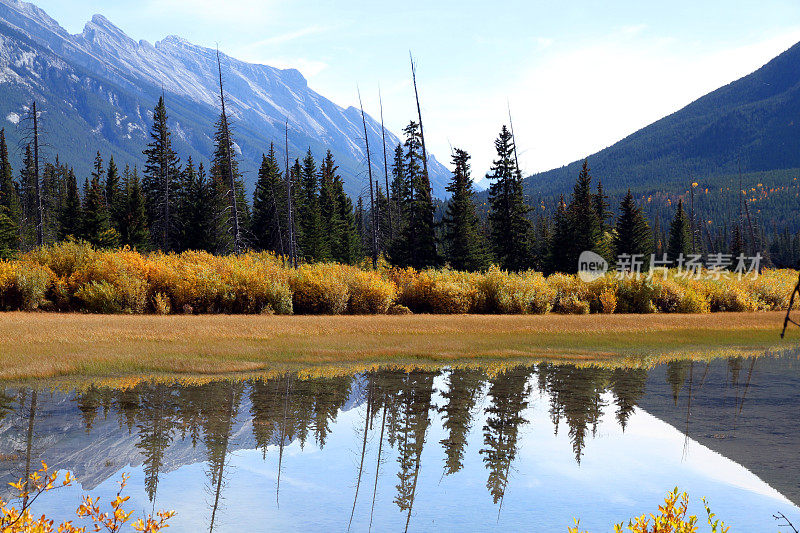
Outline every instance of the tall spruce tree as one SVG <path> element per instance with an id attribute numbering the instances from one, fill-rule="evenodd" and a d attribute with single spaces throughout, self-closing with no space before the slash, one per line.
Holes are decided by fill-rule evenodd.
<path id="1" fill-rule="evenodd" d="M 236 237 L 235 233 L 237 225 L 232 208 L 234 194 L 236 198 L 236 216 L 238 220 L 240 247 L 245 246 L 244 229 L 250 226 L 250 213 L 248 204 L 246 200 L 245 190 L 236 155 L 234 140 L 229 128 L 226 115 L 221 114 L 216 124 L 216 130 L 214 140 L 214 149 L 211 170 L 212 180 L 215 186 L 214 217 L 216 221 L 217 253 L 231 253 L 237 250 Z"/>
<path id="2" fill-rule="evenodd" d="M 70 168 L 67 173 L 66 180 L 66 190 L 64 202 L 60 215 L 59 239 L 62 240 L 72 237 L 77 238 L 81 236 L 83 231 L 82 224 L 83 217 L 82 212 L 81 200 L 74 170 Z"/>
<path id="3" fill-rule="evenodd" d="M 736 223 L 734 226 L 731 239 L 730 248 L 730 253 L 735 261 L 740 255 L 745 254 L 745 246 L 740 224 Z"/>
<path id="4" fill-rule="evenodd" d="M 124 232 L 123 239 L 123 243 L 132 247 L 140 251 L 145 251 L 149 250 L 151 241 L 149 228 L 146 226 L 148 222 L 144 196 L 138 174 L 138 170 L 135 166 L 131 172 L 126 166 L 125 181 L 125 192 L 126 200 L 122 227 Z"/>
<path id="5" fill-rule="evenodd" d="M 118 235 L 116 231 L 111 228 L 108 211 L 104 197 L 104 193 L 99 176 L 93 175 L 85 192 L 85 196 L 82 223 L 82 238 L 94 245 L 101 248 L 106 248 L 113 247 L 118 245 Z"/>
<path id="6" fill-rule="evenodd" d="M 124 193 L 120 179 L 119 172 L 113 157 L 111 155 L 105 175 L 105 197 L 108 208 L 111 225 L 119 233 L 125 206 L 125 198 Z"/>
<path id="7" fill-rule="evenodd" d="M 282 175 L 273 144 L 271 142 L 268 154 L 262 156 L 262 163 L 259 170 L 253 198 L 252 234 L 253 244 L 257 249 L 273 251 L 278 254 L 284 254 L 284 224 L 286 208 L 285 191 Z"/>
<path id="8" fill-rule="evenodd" d="M 398 143 L 394 151 L 392 168 L 391 199 L 393 230 L 394 239 L 397 239 L 402 234 L 407 222 L 409 191 L 408 181 L 405 170 L 405 160 L 402 143 Z"/>
<path id="9" fill-rule="evenodd" d="M 531 244 L 531 254 L 532 268 L 537 271 L 542 272 L 548 271 L 550 267 L 550 251 L 553 239 L 551 221 L 543 214 L 539 214 L 533 227 L 533 236 Z"/>
<path id="10" fill-rule="evenodd" d="M 390 254 L 393 262 L 401 266 L 411 266 L 418 269 L 434 266 L 440 263 L 436 242 L 434 222 L 434 209 L 429 179 L 424 169 L 422 152 L 422 144 L 419 125 L 412 120 L 404 130 L 405 138 L 404 171 L 408 189 L 405 202 L 406 220 L 400 236 L 391 247 Z"/>
<path id="11" fill-rule="evenodd" d="M 154 110 L 149 143 L 143 152 L 146 158 L 143 174 L 142 187 L 148 212 L 148 226 L 151 231 L 153 245 L 163 251 L 175 250 L 177 229 L 176 215 L 178 199 L 177 190 L 180 185 L 179 159 L 172 147 L 171 133 L 167 123 L 168 117 L 163 96 L 161 96 Z"/>
<path id="12" fill-rule="evenodd" d="M 626 254 L 631 256 L 638 255 L 648 264 L 650 255 L 653 251 L 653 238 L 649 225 L 640 208 L 636 205 L 630 188 L 621 203 L 619 217 L 617 218 L 616 229 L 613 240 L 614 253 L 616 257 Z"/>
<path id="13" fill-rule="evenodd" d="M 522 177 L 517 167 L 514 154 L 515 148 L 511 132 L 504 124 L 495 143 L 497 158 L 493 163 L 490 173 L 486 176 L 491 182 L 489 190 L 489 220 L 491 228 L 492 244 L 495 256 L 502 268 L 513 271 L 520 271 L 530 267 L 529 242 L 530 222 L 527 217 L 528 208 L 525 204 L 522 186 Z"/>
<path id="14" fill-rule="evenodd" d="M 566 264 L 567 272 L 576 272 L 578 267 L 578 258 L 583 251 L 591 251 L 602 254 L 604 251 L 601 245 L 601 224 L 597 211 L 597 201 L 591 190 L 591 178 L 588 160 L 584 160 L 583 165 L 573 190 L 572 198 L 567 210 L 570 227 L 571 240 L 570 255 Z"/>
<path id="15" fill-rule="evenodd" d="M 18 249 L 18 242 L 19 238 L 18 229 L 11 219 L 8 208 L 4 205 L 0 204 L 0 259 L 8 259 L 14 256 Z"/>
<path id="16" fill-rule="evenodd" d="M 35 173 L 33 153 L 30 144 L 25 147 L 25 153 L 20 171 L 20 191 L 22 211 L 22 217 L 20 223 L 20 230 L 23 249 L 30 249 L 35 246 L 36 242 L 38 215 L 38 186 Z"/>
<path id="17" fill-rule="evenodd" d="M 448 263 L 455 269 L 473 271 L 486 270 L 489 266 L 489 261 L 486 244 L 480 229 L 480 222 L 475 210 L 475 206 L 473 202 L 473 184 L 470 173 L 470 156 L 466 151 L 456 148 L 452 157 L 454 168 L 453 176 L 446 189 L 451 195 L 444 218 L 445 252 L 445 257 Z"/>
<path id="18" fill-rule="evenodd" d="M 334 260 L 346 264 L 353 264 L 359 261 L 363 255 L 360 236 L 358 235 L 352 202 L 345 192 L 342 179 L 339 175 L 335 173 L 333 181 L 333 192 L 337 214 L 336 218 L 338 225 L 335 231 L 336 241 L 335 239 L 336 248 L 331 250 L 331 254 Z"/>
<path id="19" fill-rule="evenodd" d="M 201 162 L 200 169 L 195 169 L 193 161 L 189 156 L 182 172 L 182 184 L 180 190 L 181 194 L 178 217 L 180 228 L 180 250 L 208 250 L 208 232 L 210 224 L 209 217 L 210 207 L 208 201 L 207 183 L 204 170 Z"/>
<path id="20" fill-rule="evenodd" d="M 319 261 L 325 256 L 323 237 L 325 230 L 322 225 L 319 201 L 319 192 L 316 163 L 309 148 L 303 162 L 299 192 L 299 197 L 296 203 L 299 234 L 298 245 L 303 256 L 308 260 Z"/>
<path id="21" fill-rule="evenodd" d="M 334 252 L 339 240 L 339 234 L 341 230 L 342 223 L 339 217 L 339 211 L 336 200 L 336 195 L 334 181 L 337 170 L 332 153 L 328 151 L 320 166 L 319 193 L 319 205 L 322 227 L 325 229 L 322 242 L 322 258 L 332 260 Z"/>
<path id="22" fill-rule="evenodd" d="M 550 250 L 548 272 L 569 272 L 576 267 L 571 261 L 572 253 L 572 234 L 566 202 L 562 194 L 560 198 L 553 220 L 553 233 Z"/>
<path id="23" fill-rule="evenodd" d="M 18 189 L 13 177 L 13 172 L 9 157 L 4 128 L 0 129 L 0 209 L 6 218 L 4 224 L 5 244 L 9 250 L 15 250 L 19 249 L 21 244 L 20 237 L 20 224 L 22 215 L 22 211 Z"/>
<path id="24" fill-rule="evenodd" d="M 687 257 L 691 252 L 692 248 L 690 223 L 689 218 L 683 208 L 682 199 L 679 199 L 678 205 L 673 219 L 670 225 L 667 250 L 668 259 L 674 262 L 681 256 Z"/>

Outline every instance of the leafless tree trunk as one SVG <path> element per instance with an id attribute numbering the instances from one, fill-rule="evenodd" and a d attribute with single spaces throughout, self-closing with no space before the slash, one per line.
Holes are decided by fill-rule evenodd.
<path id="1" fill-rule="evenodd" d="M 285 124 L 285 176 L 287 187 L 287 213 L 288 235 L 288 248 L 290 263 L 293 267 L 297 268 L 296 239 L 295 234 L 292 191 L 292 185 L 289 168 L 288 130 L 288 117 Z"/>
<path id="2" fill-rule="evenodd" d="M 230 200 L 232 212 L 232 228 L 234 243 L 234 253 L 238 255 L 242 252 L 242 243 L 239 219 L 235 181 L 233 171 L 232 156 L 230 152 L 231 147 L 229 127 L 227 118 L 223 87 L 223 81 L 219 49 L 217 49 L 217 57 L 219 78 L 220 98 L 222 114 L 222 124 L 225 148 L 227 171 L 228 169 Z"/>
<path id="3" fill-rule="evenodd" d="M 44 212 L 40 180 L 39 165 L 39 147 L 38 120 L 37 105 L 35 100 L 32 104 L 33 126 L 34 162 L 34 171 L 35 191 L 37 203 L 37 246 L 43 246 L 44 242 Z"/>
<path id="4" fill-rule="evenodd" d="M 367 130 L 364 111 L 359 89 L 358 94 L 364 131 L 369 182 L 370 194 L 371 219 L 372 235 L 372 260 L 373 268 L 377 270 L 377 230 L 375 214 L 375 205 L 373 189 L 373 184 L 370 153 Z"/>
<path id="5" fill-rule="evenodd" d="M 423 169 L 424 177 L 428 184 L 429 189 L 430 189 L 429 176 L 427 166 L 427 157 L 423 126 L 422 120 L 420 103 L 418 93 L 415 71 L 415 64 L 410 51 L 411 68 L 412 72 L 412 77 L 418 114 L 422 150 L 423 164 Z M 430 194 L 430 190 L 427 192 Z"/>
<path id="6" fill-rule="evenodd" d="M 381 122 L 383 153 L 384 164 L 385 182 L 388 211 L 389 240 L 392 241 L 394 238 L 393 234 L 392 211 L 392 207 L 390 190 L 388 176 L 388 167 L 386 149 L 385 132 L 383 115 L 382 100 L 381 94 L 379 89 L 379 99 Z"/>

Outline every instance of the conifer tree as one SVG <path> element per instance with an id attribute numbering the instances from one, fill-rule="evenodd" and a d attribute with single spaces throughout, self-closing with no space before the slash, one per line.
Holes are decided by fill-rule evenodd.
<path id="1" fill-rule="evenodd" d="M 738 223 L 734 225 L 730 246 L 730 253 L 735 261 L 740 255 L 745 253 L 745 247 L 741 229 L 740 225 Z"/>
<path id="2" fill-rule="evenodd" d="M 60 170 L 55 164 L 47 162 L 42 173 L 41 185 L 42 203 L 43 213 L 42 222 L 44 226 L 42 236 L 43 244 L 47 244 L 55 242 L 58 238 L 60 232 L 59 227 L 60 218 L 59 213 L 61 209 L 60 201 L 61 197 L 60 188 Z M 55 162 L 58 163 L 58 157 Z"/>
<path id="3" fill-rule="evenodd" d="M 20 226 L 22 211 L 18 189 L 13 177 L 13 172 L 9 157 L 4 128 L 0 130 L 0 209 L 6 218 L 3 224 L 5 237 L 4 246 L 7 246 L 9 250 L 17 250 L 20 246 Z M 9 237 L 13 234 L 16 237 Z"/>
<path id="4" fill-rule="evenodd" d="M 177 227 L 176 220 L 177 190 L 180 178 L 179 159 L 172 147 L 171 133 L 167 124 L 167 114 L 163 96 L 161 96 L 154 110 L 149 143 L 143 153 L 147 157 L 143 173 L 142 188 L 148 212 L 148 225 L 151 231 L 152 241 L 155 246 L 163 251 L 174 250 Z"/>
<path id="5" fill-rule="evenodd" d="M 545 272 L 549 270 L 550 266 L 550 252 L 553 238 L 550 220 L 541 213 L 537 218 L 533 228 L 533 236 L 531 244 L 531 265 L 533 269 L 539 272 Z"/>
<path id="6" fill-rule="evenodd" d="M 407 222 L 409 191 L 408 183 L 405 168 L 405 160 L 402 143 L 398 143 L 394 151 L 392 171 L 391 194 L 392 216 L 394 240 L 402 234 Z"/>
<path id="7" fill-rule="evenodd" d="M 333 192 L 337 213 L 336 218 L 338 225 L 335 231 L 335 241 L 336 247 L 330 251 L 334 260 L 346 264 L 354 264 L 362 257 L 363 253 L 360 236 L 357 231 L 352 202 L 344 191 L 342 178 L 335 173 L 333 183 Z"/>
<path id="8" fill-rule="evenodd" d="M 118 235 L 116 231 L 111 228 L 108 212 L 104 198 L 104 193 L 99 176 L 93 174 L 92 178 L 85 193 L 82 226 L 82 237 L 88 242 L 98 247 L 105 248 L 113 247 L 118 245 Z"/>
<path id="9" fill-rule="evenodd" d="M 375 202 L 377 213 L 378 243 L 379 254 L 383 254 L 388 252 L 388 246 L 391 241 L 390 237 L 392 233 L 391 222 L 394 222 L 389 217 L 389 208 L 390 210 L 389 200 L 380 185 L 376 183 L 375 196 Z"/>
<path id="10" fill-rule="evenodd" d="M 119 232 L 125 207 L 125 198 L 121 183 L 118 169 L 114 161 L 113 155 L 111 156 L 107 167 L 105 181 L 105 197 L 110 216 L 111 226 Z"/>
<path id="11" fill-rule="evenodd" d="M 485 270 L 489 265 L 486 247 L 480 228 L 478 218 L 473 201 L 472 179 L 470 173 L 469 155 L 466 151 L 456 148 L 452 157 L 454 168 L 453 176 L 446 190 L 452 194 L 444 217 L 445 257 L 448 263 L 455 269 L 472 271 Z"/>
<path id="12" fill-rule="evenodd" d="M 429 179 L 422 164 L 422 142 L 418 124 L 412 120 L 404 130 L 405 138 L 405 150 L 403 167 L 408 189 L 405 202 L 406 220 L 400 236 L 391 247 L 390 254 L 394 263 L 403 266 L 410 266 L 420 269 L 437 265 L 440 261 L 436 246 L 434 222 L 434 210 Z"/>
<path id="13" fill-rule="evenodd" d="M 361 248 L 364 249 L 368 248 L 369 244 L 369 238 L 366 233 L 365 216 L 365 212 L 363 202 L 363 197 L 359 196 L 357 200 L 355 211 L 355 217 L 356 231 Z"/>
<path id="14" fill-rule="evenodd" d="M 25 147 L 25 153 L 22 166 L 20 170 L 20 180 L 22 216 L 20 223 L 20 229 L 23 249 L 30 249 L 35 245 L 37 232 L 38 210 L 38 196 L 37 194 L 38 186 L 35 173 L 33 155 L 30 144 Z"/>
<path id="15" fill-rule="evenodd" d="M 125 186 L 126 198 L 123 228 L 124 233 L 123 242 L 139 251 L 149 251 L 151 242 L 149 229 L 147 226 L 147 216 L 144 197 L 137 169 L 135 166 L 131 172 L 126 167 L 125 180 Z"/>
<path id="16" fill-rule="evenodd" d="M 0 204 L 0 259 L 8 259 L 14 256 L 18 249 L 18 242 L 19 238 L 18 229 L 10 217 L 8 208 L 4 205 Z"/>
<path id="17" fill-rule="evenodd" d="M 674 262 L 682 255 L 685 257 L 691 254 L 692 247 L 691 242 L 691 234 L 689 218 L 685 212 L 682 205 L 682 199 L 679 199 L 678 205 L 673 219 L 670 225 L 667 250 L 668 259 Z"/>
<path id="18" fill-rule="evenodd" d="M 284 243 L 284 224 L 286 208 L 285 191 L 282 176 L 275 152 L 274 146 L 271 142 L 269 151 L 267 155 L 262 155 L 262 163 L 259 171 L 254 193 L 253 204 L 252 229 L 253 243 L 256 248 L 262 250 L 269 250 L 281 255 L 285 254 Z"/>
<path id="19" fill-rule="evenodd" d="M 181 174 L 182 178 L 182 184 L 180 190 L 181 194 L 178 217 L 180 228 L 180 250 L 208 250 L 209 211 L 207 184 L 204 170 L 201 163 L 200 167 L 197 171 L 190 156 Z"/>
<path id="20" fill-rule="evenodd" d="M 602 254 L 603 250 L 601 244 L 601 224 L 597 211 L 597 201 L 591 190 L 591 177 L 588 163 L 585 159 L 574 188 L 572 199 L 567 211 L 570 225 L 571 241 L 570 255 L 566 264 L 567 272 L 577 272 L 579 255 L 585 251 L 591 251 Z"/>
<path id="21" fill-rule="evenodd" d="M 596 210 L 600 233 L 604 233 L 609 230 L 609 219 L 613 218 L 608 201 L 608 197 L 604 192 L 602 184 L 602 180 L 598 179 L 597 188 L 597 192 L 594 197 L 595 211 Z"/>
<path id="22" fill-rule="evenodd" d="M 334 179 L 337 170 L 332 153 L 328 151 L 320 167 L 320 181 L 319 206 L 322 225 L 325 229 L 322 242 L 322 249 L 323 259 L 333 259 L 333 254 L 339 240 L 339 234 L 341 230 L 342 224 L 339 218 L 339 210 L 337 206 Z M 359 220 L 359 224 L 363 224 L 363 220 Z"/>
<path id="23" fill-rule="evenodd" d="M 316 165 L 310 148 L 303 161 L 297 206 L 299 236 L 298 243 L 301 253 L 308 259 L 316 261 L 321 260 L 326 255 L 324 251 L 323 236 L 326 230 L 322 225 L 319 201 L 319 191 Z"/>
<path id="24" fill-rule="evenodd" d="M 650 256 L 653 252 L 653 244 L 652 233 L 641 209 L 637 206 L 629 189 L 622 201 L 620 207 L 620 214 L 617 220 L 613 241 L 615 257 L 625 254 L 632 256 L 637 254 L 647 265 Z"/>
<path id="25" fill-rule="evenodd" d="M 83 220 L 81 201 L 78 189 L 76 177 L 72 168 L 68 170 L 66 180 L 66 190 L 64 203 L 60 215 L 59 239 L 64 240 L 71 237 L 76 238 L 82 236 L 82 218 Z"/>
<path id="26" fill-rule="evenodd" d="M 231 253 L 244 246 L 243 228 L 250 227 L 250 214 L 246 199 L 244 186 L 239 168 L 239 163 L 235 156 L 234 141 L 230 132 L 226 116 L 222 113 L 217 121 L 214 142 L 214 150 L 211 171 L 212 180 L 215 185 L 214 217 L 217 225 L 217 241 L 216 252 L 221 253 Z M 240 234 L 238 238 L 242 241 L 237 246 L 235 233 L 237 225 L 232 207 L 234 194 L 236 198 L 236 214 Z"/>
<path id="27" fill-rule="evenodd" d="M 576 267 L 571 263 L 572 238 L 571 229 L 567 207 L 566 203 L 562 194 L 555 213 L 553 223 L 553 235 L 551 243 L 549 262 L 550 265 L 549 272 L 569 272 Z"/>
<path id="28" fill-rule="evenodd" d="M 513 271 L 520 271 L 530 266 L 529 247 L 528 239 L 531 225 L 527 217 L 528 209 L 524 202 L 522 186 L 522 177 L 516 165 L 514 154 L 515 149 L 511 133 L 504 124 L 495 143 L 497 158 L 493 163 L 490 174 L 486 176 L 491 182 L 489 190 L 489 202 L 490 208 L 489 219 L 491 227 L 492 245 L 497 260 L 502 268 Z"/>

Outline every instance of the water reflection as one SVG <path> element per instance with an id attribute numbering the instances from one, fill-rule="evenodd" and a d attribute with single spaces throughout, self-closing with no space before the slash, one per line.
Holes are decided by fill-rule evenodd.
<path id="1" fill-rule="evenodd" d="M 796 411 L 800 378 L 794 357 L 733 359 L 710 362 L 675 361 L 651 370 L 544 364 L 491 371 L 475 368 L 406 371 L 386 369 L 351 375 L 306 379 L 296 374 L 245 381 L 226 380 L 200 384 L 141 382 L 122 390 L 94 385 L 71 393 L 23 388 L 0 391 L 0 481 L 4 484 L 34 470 L 40 460 L 75 473 L 86 490 L 106 490 L 122 471 L 140 471 L 142 495 L 133 495 L 150 508 L 181 506 L 172 530 L 204 528 L 234 530 L 252 509 L 276 521 L 251 525 L 252 530 L 323 528 L 370 530 L 458 529 L 456 514 L 470 515 L 467 525 L 502 528 L 501 516 L 510 513 L 506 527 L 543 520 L 535 500 L 545 490 L 570 498 L 568 509 L 549 508 L 557 525 L 565 527 L 571 514 L 580 514 L 604 529 L 613 521 L 654 506 L 646 496 L 622 506 L 613 486 L 592 477 L 599 467 L 611 474 L 639 469 L 642 480 L 664 474 L 648 473 L 661 467 L 640 445 L 662 445 L 676 429 L 682 434 L 681 462 L 691 463 L 686 456 L 690 441 L 704 444 L 694 452 L 700 457 L 714 450 L 756 472 L 760 480 L 735 463 L 725 463 L 736 483 L 722 478 L 710 486 L 711 472 L 692 472 L 705 487 L 729 498 L 733 490 L 764 495 L 764 511 L 793 510 L 800 497 Z M 625 464 L 597 465 L 614 454 L 603 448 L 602 439 L 613 439 L 618 448 L 632 442 Z M 570 493 L 573 485 L 609 491 L 608 508 Z M 552 475 L 545 487 L 530 466 L 560 467 L 562 479 Z M 556 451 L 544 449 L 567 445 L 576 469 L 566 467 Z M 42 501 L 53 510 L 69 509 L 70 497 Z M 583 470 L 589 442 L 599 442 L 593 462 Z M 486 493 L 481 498 L 472 482 L 481 470 Z M 182 489 L 158 487 L 164 476 L 179 481 Z M 489 502 L 465 510 L 455 507 L 460 500 Z M 261 489 L 267 479 L 273 487 L 274 506 Z M 257 466 L 248 450 L 256 450 L 269 471 Z M 629 437 L 623 436 L 635 419 L 641 430 Z M 677 479 L 650 491 L 657 495 L 677 483 Z M 187 487 L 203 484 L 202 501 Z M 778 412 L 786 422 L 782 426 L 768 423 Z M 512 508 L 506 511 L 504 501 L 516 491 Z M 242 482 L 249 476 L 260 476 L 258 484 Z M 773 461 L 758 460 L 768 448 Z M 282 498 L 282 477 L 291 494 Z"/>

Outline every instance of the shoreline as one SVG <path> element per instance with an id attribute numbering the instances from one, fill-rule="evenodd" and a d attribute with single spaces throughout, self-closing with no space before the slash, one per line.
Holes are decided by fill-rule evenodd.
<path id="1" fill-rule="evenodd" d="M 0 380 L 9 380 L 77 376 L 125 376 L 146 374 L 197 375 L 248 373 L 307 366 L 395 364 L 399 365 L 484 363 L 517 361 L 612 362 L 616 360 L 648 360 L 683 356 L 702 357 L 758 353 L 797 346 L 800 332 L 790 329 L 785 340 L 779 338 L 784 313 L 772 312 L 692 314 L 490 315 L 343 315 L 321 316 L 234 315 L 104 315 L 69 313 L 0 312 Z"/>

